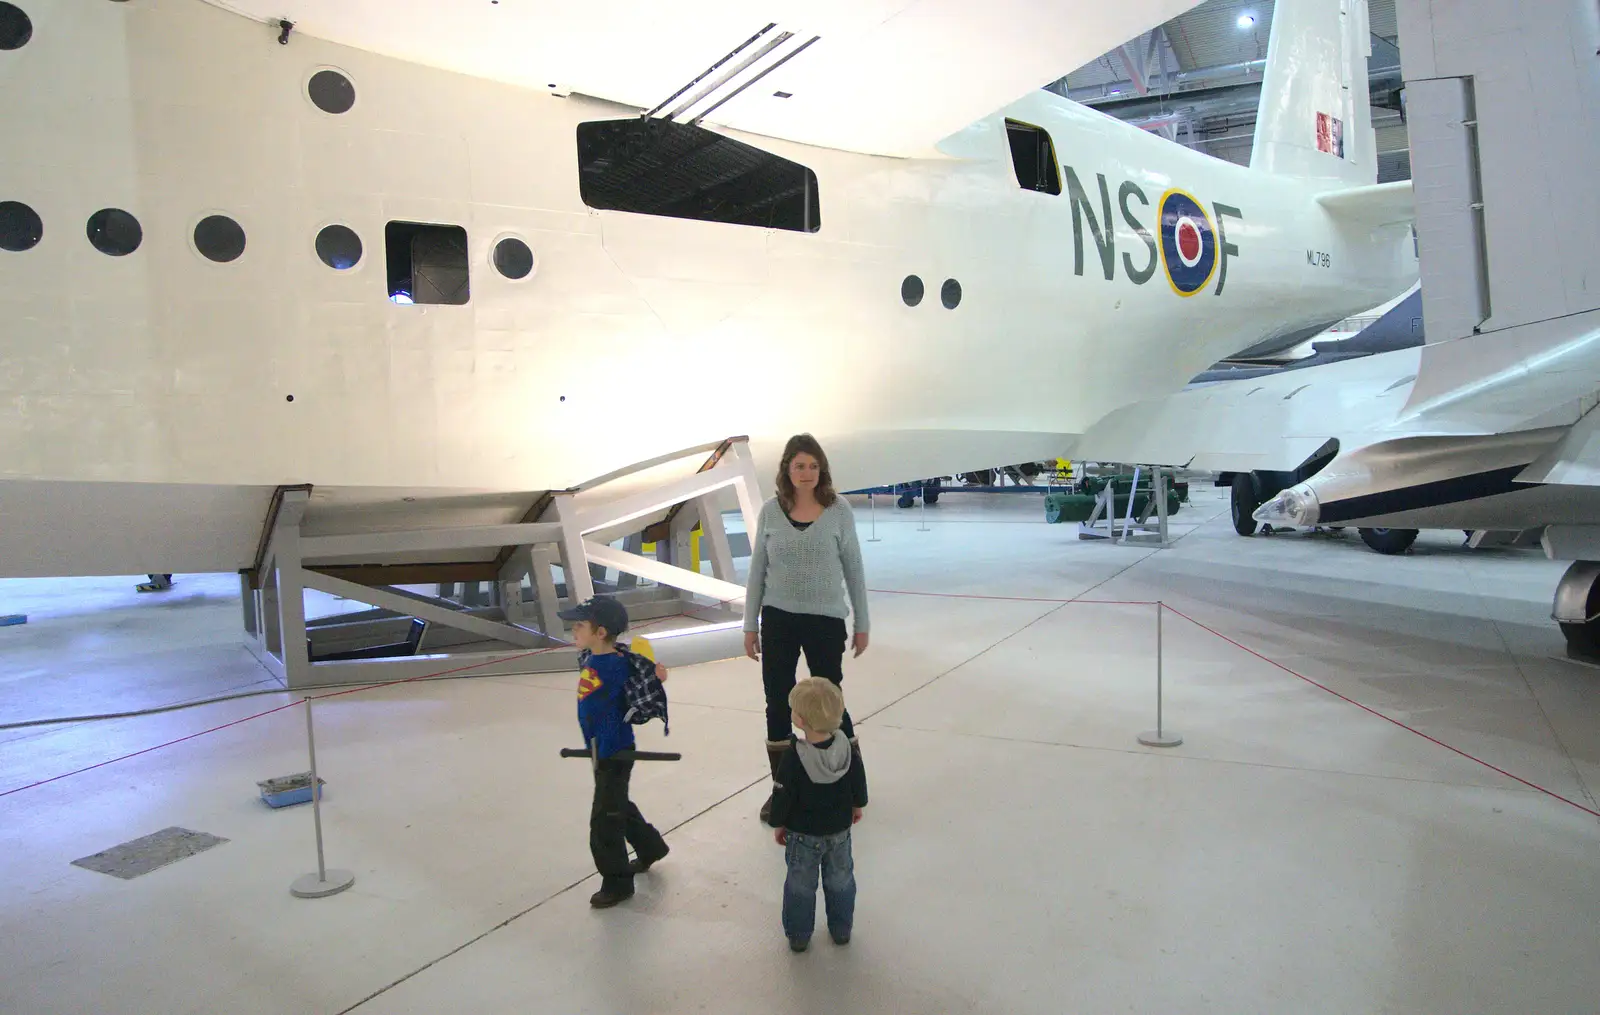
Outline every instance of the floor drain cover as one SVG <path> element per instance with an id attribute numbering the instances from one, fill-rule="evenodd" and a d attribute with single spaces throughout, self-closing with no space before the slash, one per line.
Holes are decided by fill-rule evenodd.
<path id="1" fill-rule="evenodd" d="M 204 851 L 230 840 L 174 826 L 146 836 L 126 842 L 96 854 L 72 861 L 73 865 L 123 879 L 132 879 Z"/>

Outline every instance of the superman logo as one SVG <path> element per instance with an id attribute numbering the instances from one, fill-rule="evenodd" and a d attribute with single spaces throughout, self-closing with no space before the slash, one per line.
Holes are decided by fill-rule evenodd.
<path id="1" fill-rule="evenodd" d="M 578 684 L 578 700 L 581 701 L 600 688 L 602 684 L 601 680 L 593 669 L 585 668 L 581 672 Z"/>

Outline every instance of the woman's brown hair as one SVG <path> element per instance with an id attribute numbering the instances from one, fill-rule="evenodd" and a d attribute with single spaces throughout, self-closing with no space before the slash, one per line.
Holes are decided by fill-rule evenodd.
<path id="1" fill-rule="evenodd" d="M 802 453 L 812 456 L 819 464 L 819 479 L 815 491 L 816 500 L 824 508 L 831 507 L 838 498 L 833 483 L 829 462 L 820 444 L 814 437 L 807 433 L 792 436 L 786 445 L 778 472 L 776 486 L 779 503 L 786 512 L 792 511 L 795 505 L 796 491 L 789 474 L 790 467 L 795 457 Z"/>

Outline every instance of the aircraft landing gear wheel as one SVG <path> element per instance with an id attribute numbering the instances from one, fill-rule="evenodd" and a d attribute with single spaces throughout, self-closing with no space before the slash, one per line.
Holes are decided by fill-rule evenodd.
<path id="1" fill-rule="evenodd" d="M 1256 532 L 1258 524 L 1252 516 L 1259 506 L 1257 502 L 1253 477 L 1248 474 L 1239 474 L 1234 477 L 1231 494 L 1231 507 L 1233 524 L 1237 533 L 1242 536 L 1251 536 Z"/>
<path id="2" fill-rule="evenodd" d="M 1600 607 L 1600 565 L 1586 561 L 1575 561 L 1561 579 L 1556 592 L 1554 612 L 1567 645 L 1568 657 L 1591 663 L 1600 663 L 1600 618 Z M 1558 619 L 1564 616 L 1574 618 L 1570 620 Z"/>
<path id="3" fill-rule="evenodd" d="M 1376 552 L 1387 555 L 1399 555 L 1410 549 L 1418 535 L 1418 530 L 1413 529 L 1385 528 L 1360 528 L 1359 532 L 1363 542 Z"/>
<path id="4" fill-rule="evenodd" d="M 897 506 L 902 509 L 911 509 L 915 504 L 915 495 L 911 493 L 905 493 L 900 495 L 897 501 Z"/>

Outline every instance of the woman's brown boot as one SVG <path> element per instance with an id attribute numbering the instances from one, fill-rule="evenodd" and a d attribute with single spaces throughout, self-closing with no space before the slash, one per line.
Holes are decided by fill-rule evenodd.
<path id="1" fill-rule="evenodd" d="M 766 746 L 772 780 L 776 783 L 780 764 L 784 755 L 790 748 L 790 742 L 786 740 L 781 742 L 768 741 Z M 773 801 L 771 792 L 760 810 L 760 819 L 763 824 L 770 824 L 771 812 Z"/>

